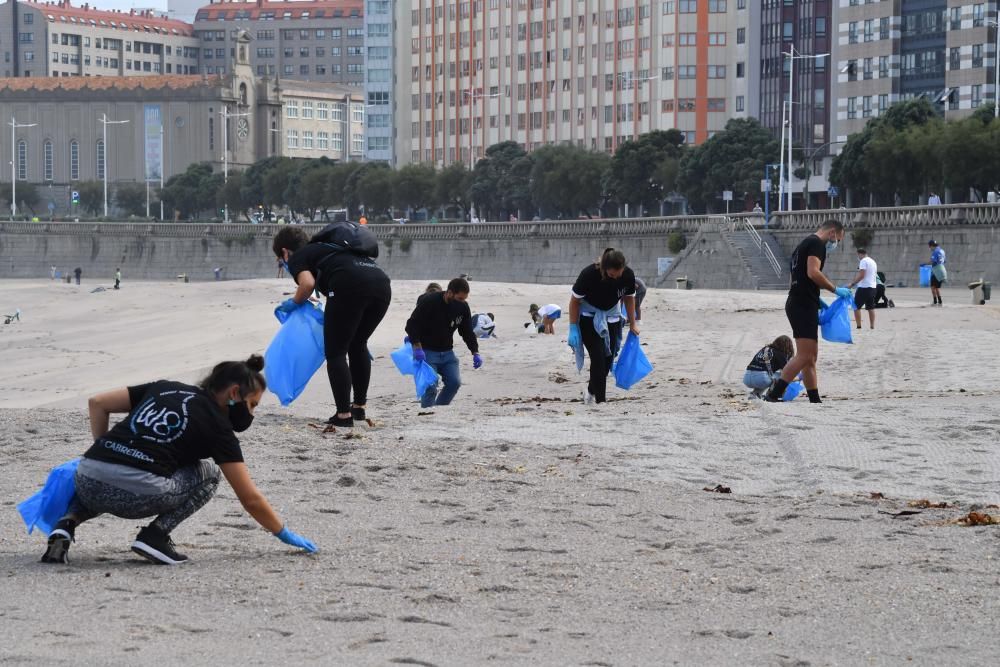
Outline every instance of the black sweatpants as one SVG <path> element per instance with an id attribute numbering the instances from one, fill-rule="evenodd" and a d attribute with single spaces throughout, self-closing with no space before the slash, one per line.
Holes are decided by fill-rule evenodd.
<path id="1" fill-rule="evenodd" d="M 605 348 L 604 339 L 596 332 L 593 322 L 594 318 L 581 316 L 579 322 L 582 341 L 590 358 L 590 370 L 588 390 L 595 398 L 595 402 L 600 403 L 605 402 L 607 377 L 611 370 L 614 357 L 621 339 L 622 322 L 608 323 L 608 327 L 611 340 L 612 354 L 608 355 Z"/>
<path id="2" fill-rule="evenodd" d="M 384 317 L 389 306 L 389 296 L 362 296 L 351 294 L 349 290 L 338 290 L 328 299 L 324 316 L 324 341 L 328 375 L 338 413 L 350 412 L 352 400 L 351 393 L 353 388 L 353 402 L 358 405 L 366 405 L 371 373 L 371 361 L 368 355 L 368 340 Z"/>

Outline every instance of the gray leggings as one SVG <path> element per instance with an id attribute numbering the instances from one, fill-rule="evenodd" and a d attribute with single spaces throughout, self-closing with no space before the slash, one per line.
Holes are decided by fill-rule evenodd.
<path id="1" fill-rule="evenodd" d="M 168 534 L 182 522 L 204 506 L 216 492 L 221 476 L 219 468 L 211 461 L 201 461 L 196 464 L 178 469 L 169 479 L 147 473 L 129 474 L 123 475 L 120 485 L 107 475 L 102 479 L 95 479 L 79 472 L 75 476 L 76 493 L 66 514 L 80 523 L 105 513 L 128 519 L 135 519 L 157 516 L 151 524 Z M 148 475 L 149 483 L 143 484 L 137 477 Z"/>

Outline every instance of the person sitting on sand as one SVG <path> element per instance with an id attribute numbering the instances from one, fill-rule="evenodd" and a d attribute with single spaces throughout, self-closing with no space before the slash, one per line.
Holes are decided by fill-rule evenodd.
<path id="1" fill-rule="evenodd" d="M 636 288 L 635 276 L 631 268 L 627 267 L 624 253 L 613 248 L 607 248 L 598 260 L 584 268 L 573 285 L 569 308 L 569 328 L 568 345 L 576 351 L 581 345 L 586 348 L 591 360 L 588 386 L 583 395 L 585 404 L 605 402 L 607 377 L 610 372 L 621 341 L 622 323 L 620 305 L 623 300 L 631 333 L 638 336 L 639 328 L 636 320 L 634 295 Z"/>
<path id="2" fill-rule="evenodd" d="M 493 313 L 478 313 L 472 315 L 473 329 L 474 333 L 477 337 L 482 339 L 491 338 L 496 338 L 495 331 L 495 317 Z"/>
<path id="3" fill-rule="evenodd" d="M 754 396 L 761 397 L 764 391 L 768 389 L 774 381 L 778 379 L 781 371 L 787 363 L 794 355 L 794 346 L 792 340 L 787 336 L 783 335 L 778 337 L 771 343 L 766 345 L 757 352 L 747 367 L 743 379 L 744 384 L 751 389 Z"/>
<path id="4" fill-rule="evenodd" d="M 313 553 L 318 549 L 312 542 L 290 531 L 252 481 L 236 433 L 248 429 L 267 383 L 261 373 L 265 361 L 257 354 L 244 361 L 228 361 L 217 364 L 199 386 L 164 380 L 113 390 L 91 397 L 88 402 L 93 445 L 86 451 L 75 472 L 75 493 L 69 508 L 50 534 L 42 562 L 67 564 L 69 546 L 75 539 L 75 529 L 82 523 L 105 513 L 131 520 L 156 516 L 150 524 L 140 530 L 131 548 L 137 554 L 157 564 L 177 565 L 189 559 L 175 549 L 171 534 L 177 526 L 209 502 L 223 475 L 246 510 L 256 521 L 283 542 Z M 113 413 L 128 413 L 127 417 L 109 429 L 109 416 Z"/>

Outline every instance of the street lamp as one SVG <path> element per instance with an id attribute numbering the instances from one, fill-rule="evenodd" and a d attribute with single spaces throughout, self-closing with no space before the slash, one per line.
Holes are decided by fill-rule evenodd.
<path id="1" fill-rule="evenodd" d="M 223 193 L 224 205 L 224 223 L 229 224 L 228 196 L 225 190 L 225 186 L 228 182 L 228 119 L 232 117 L 241 117 L 250 116 L 251 112 L 242 112 L 230 113 L 227 105 L 219 112 L 223 117 L 224 121 L 222 131 L 223 129 L 224 177 L 224 189 Z"/>
<path id="2" fill-rule="evenodd" d="M 104 160 L 103 203 L 104 218 L 108 218 L 108 176 L 110 169 L 110 153 L 107 137 L 107 126 L 110 124 L 114 125 L 119 124 L 126 124 L 130 120 L 110 121 L 107 118 L 106 113 L 102 113 L 102 117 L 97 120 L 103 124 L 103 144 L 105 153 Z"/>
<path id="3" fill-rule="evenodd" d="M 787 210 L 792 212 L 793 208 L 792 183 L 793 181 L 792 166 L 792 157 L 794 102 L 794 61 L 797 59 L 813 59 L 818 60 L 826 57 L 830 55 L 829 53 L 817 54 L 796 54 L 796 50 L 794 44 L 790 44 L 790 52 L 784 52 L 781 54 L 789 58 L 789 88 L 788 131 L 788 206 Z"/>
<path id="4" fill-rule="evenodd" d="M 821 150 L 827 147 L 838 144 L 846 143 L 847 142 L 838 140 L 827 142 L 811 150 L 808 155 L 804 164 L 807 176 L 806 177 L 806 182 L 808 185 L 808 179 L 812 176 L 812 171 L 810 167 L 816 156 Z M 809 210 L 809 197 L 804 197 L 806 210 Z M 806 147 L 800 147 L 799 151 L 805 151 Z"/>
<path id="5" fill-rule="evenodd" d="M 994 117 L 1000 117 L 1000 3 L 998 3 L 997 10 L 997 18 L 995 21 L 989 19 L 985 24 L 994 26 L 995 36 L 994 67 Z"/>
<path id="6" fill-rule="evenodd" d="M 12 130 L 12 140 L 11 148 L 12 152 L 11 167 L 12 171 L 11 194 L 11 220 L 14 221 L 16 214 L 16 184 L 17 178 L 16 145 L 16 129 L 33 127 L 37 125 L 36 123 L 24 124 L 18 124 L 14 116 L 10 122 Z"/>

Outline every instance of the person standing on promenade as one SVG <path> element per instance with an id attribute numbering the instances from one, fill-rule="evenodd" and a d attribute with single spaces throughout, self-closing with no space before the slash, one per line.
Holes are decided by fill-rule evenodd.
<path id="1" fill-rule="evenodd" d="M 297 285 L 295 295 L 277 307 L 288 313 L 307 302 L 316 288 L 327 297 L 324 315 L 324 344 L 328 375 L 336 406 L 336 414 L 327 421 L 334 426 L 353 427 L 354 420 L 365 421 L 367 396 L 371 375 L 371 363 L 367 343 L 387 312 L 391 298 L 390 279 L 374 261 L 378 254 L 377 240 L 371 231 L 353 223 L 343 222 L 330 224 L 311 239 L 301 227 L 291 226 L 280 228 L 273 239 L 272 250 Z"/>
<path id="2" fill-rule="evenodd" d="M 784 311 L 792 328 L 796 351 L 795 355 L 784 367 L 781 375 L 765 396 L 765 400 L 772 402 L 780 401 L 788 385 L 800 372 L 811 403 L 821 403 L 816 366 L 818 355 L 819 310 L 827 306 L 820 298 L 820 290 L 825 289 L 841 297 L 851 297 L 851 290 L 845 287 L 837 287 L 823 274 L 822 270 L 828 253 L 834 251 L 844 236 L 844 226 L 839 220 L 829 219 L 823 223 L 817 231 L 802 241 L 792 253 L 790 264 L 791 284 Z"/>
<path id="3" fill-rule="evenodd" d="M 877 285 L 877 263 L 869 257 L 865 248 L 857 248 L 857 253 L 859 261 L 859 269 L 853 280 L 849 285 L 849 289 L 858 286 L 854 296 L 855 309 L 854 314 L 857 329 L 861 330 L 861 307 L 867 308 L 869 317 L 870 329 L 875 329 L 875 308 Z"/>
<path id="4" fill-rule="evenodd" d="M 68 551 L 79 525 L 104 513 L 131 520 L 156 516 L 150 524 L 140 530 L 131 547 L 133 552 L 157 564 L 178 565 L 189 559 L 177 551 L 170 533 L 210 501 L 223 475 L 248 513 L 262 526 L 283 542 L 310 552 L 318 550 L 312 542 L 290 531 L 252 481 L 236 434 L 249 428 L 267 383 L 261 373 L 265 360 L 256 354 L 245 361 L 219 362 L 198 387 L 165 380 L 113 390 L 91 397 L 88 402 L 93 445 L 84 454 L 75 471 L 75 493 L 67 511 L 51 531 L 42 563 L 68 563 Z M 114 413 L 128 413 L 127 417 L 109 429 L 109 416 Z"/>
<path id="5" fill-rule="evenodd" d="M 933 300 L 932 305 L 943 306 L 940 290 L 941 286 L 947 281 L 947 272 L 945 267 L 946 259 L 946 253 L 938 244 L 935 240 L 931 239 L 928 243 L 931 253 L 930 261 L 931 267 L 931 273 L 930 286 Z"/>
<path id="6" fill-rule="evenodd" d="M 453 349 L 453 335 L 457 329 L 473 356 L 473 369 L 479 369 L 484 363 L 479 353 L 478 342 L 473 329 L 472 314 L 467 302 L 471 286 L 463 277 L 450 280 L 444 292 L 427 292 L 419 298 L 417 304 L 405 326 L 406 332 L 412 346 L 414 359 L 428 364 L 442 377 L 443 387 L 439 392 L 437 386 L 429 387 L 421 399 L 421 407 L 428 408 L 437 405 L 449 405 L 461 386 L 459 363 Z"/>
<path id="7" fill-rule="evenodd" d="M 940 206 L 942 203 L 940 198 L 937 194 L 932 192 L 928 199 L 927 206 Z"/>
<path id="8" fill-rule="evenodd" d="M 605 402 L 607 378 L 620 345 L 622 330 L 621 303 L 624 302 L 631 334 L 639 335 L 635 303 L 636 279 L 622 252 L 613 248 L 607 248 L 598 260 L 582 270 L 573 286 L 569 306 L 569 328 L 568 345 L 576 351 L 581 345 L 586 348 L 591 360 L 588 386 L 584 394 L 584 404 Z"/>
<path id="9" fill-rule="evenodd" d="M 121 277 L 121 272 L 120 267 L 116 267 L 115 274 L 115 283 L 113 289 L 118 290 L 120 289 Z"/>

